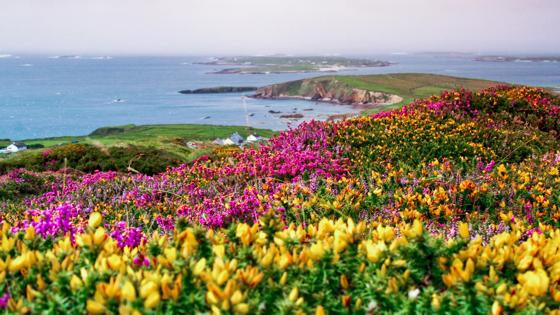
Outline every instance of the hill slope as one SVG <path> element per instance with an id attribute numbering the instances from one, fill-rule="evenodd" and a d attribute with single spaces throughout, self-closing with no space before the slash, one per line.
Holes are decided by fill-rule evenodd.
<path id="1" fill-rule="evenodd" d="M 272 138 L 268 143 L 219 158 L 205 157 L 154 176 L 102 172 L 80 176 L 64 173 L 34 173 L 20 169 L 0 178 L 1 218 L 3 223 L 0 235 L 0 308 L 23 313 L 184 313 L 238 313 L 323 314 L 374 313 L 440 314 L 536 314 L 557 312 L 560 301 L 560 108 L 560 99 L 539 88 L 500 86 L 475 93 L 468 91 L 443 92 L 439 97 L 419 100 L 400 109 L 338 122 L 309 122 Z"/>
<path id="2" fill-rule="evenodd" d="M 342 104 L 362 104 L 377 105 L 373 109 L 378 111 L 396 107 L 409 103 L 415 99 L 428 97 L 432 95 L 438 94 L 444 90 L 458 89 L 463 88 L 474 91 L 486 88 L 497 84 L 497 82 L 431 74 L 400 74 L 393 74 L 356 76 L 326 76 L 300 80 L 271 85 L 257 90 L 254 97 L 261 98 L 300 98 L 338 102 Z"/>
<path id="3" fill-rule="evenodd" d="M 0 175 L 12 169 L 23 168 L 34 170 L 56 170 L 66 167 L 82 171 L 90 172 L 96 169 L 126 171 L 129 166 L 143 173 L 152 174 L 162 172 L 169 166 L 177 166 L 203 155 L 213 154 L 216 150 L 216 146 L 211 145 L 210 141 L 219 138 L 226 138 L 236 131 L 245 138 L 250 134 L 255 134 L 265 137 L 269 137 L 275 133 L 270 130 L 239 126 L 228 126 L 185 124 L 166 124 L 164 125 L 130 125 L 106 127 L 99 128 L 88 135 L 74 137 L 70 136 L 22 140 L 29 146 L 42 148 L 21 152 L 8 156 L 0 155 Z M 10 140 L 5 140 L 4 145 L 10 144 Z"/>

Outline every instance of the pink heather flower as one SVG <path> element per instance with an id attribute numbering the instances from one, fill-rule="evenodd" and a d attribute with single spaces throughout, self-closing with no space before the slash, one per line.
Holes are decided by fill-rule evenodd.
<path id="1" fill-rule="evenodd" d="M 108 172 L 102 172 L 96 171 L 92 174 L 87 174 L 82 177 L 82 181 L 81 184 L 84 185 L 91 185 L 103 180 L 107 181 L 113 179 L 117 176 L 117 172 L 112 171 Z"/>
<path id="2" fill-rule="evenodd" d="M 174 218 L 172 217 L 164 218 L 166 217 L 159 216 L 157 217 L 156 218 L 156 222 L 158 223 L 159 227 L 165 231 L 172 231 L 174 228 Z"/>
<path id="3" fill-rule="evenodd" d="M 138 266 L 142 266 L 148 267 L 150 266 L 150 262 L 149 259 L 142 254 L 140 254 L 133 259 L 133 263 Z"/>
<path id="4" fill-rule="evenodd" d="M 140 227 L 128 227 L 125 221 L 121 221 L 116 223 L 114 228 L 110 235 L 113 239 L 117 241 L 117 245 L 121 248 L 127 247 L 134 248 L 138 246 L 143 242 L 145 238 Z"/>
<path id="5" fill-rule="evenodd" d="M 483 172 L 487 173 L 491 171 L 493 168 L 495 164 L 495 162 L 493 159 L 491 162 L 487 164 L 483 170 Z"/>
<path id="6" fill-rule="evenodd" d="M 25 211 L 27 216 L 31 219 L 18 222 L 12 227 L 12 232 L 17 233 L 20 231 L 25 231 L 29 226 L 33 226 L 36 233 L 44 238 L 70 233 L 72 240 L 76 232 L 81 231 L 76 225 L 81 210 L 75 206 L 70 204 L 62 204 L 60 206 L 43 210 L 30 209 Z"/>
<path id="7" fill-rule="evenodd" d="M 7 292 L 5 292 L 0 299 L 0 309 L 6 309 L 8 305 L 8 303 L 10 299 L 11 298 L 9 293 Z"/>
<path id="8" fill-rule="evenodd" d="M 542 232 L 540 228 L 536 227 L 531 229 L 530 229 L 525 233 L 526 237 L 531 237 L 533 233 L 542 234 Z"/>

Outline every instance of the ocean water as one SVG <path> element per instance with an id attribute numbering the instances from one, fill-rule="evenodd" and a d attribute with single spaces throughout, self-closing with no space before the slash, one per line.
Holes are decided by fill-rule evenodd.
<path id="1" fill-rule="evenodd" d="M 320 73 L 245 75 L 208 74 L 226 67 L 193 64 L 197 61 L 205 61 L 208 57 L 127 57 L 99 58 L 88 57 L 76 58 L 50 58 L 46 56 L 14 56 L 0 55 L 0 138 L 22 139 L 68 135 L 86 135 L 98 127 L 127 124 L 186 123 L 198 123 L 222 125 L 247 125 L 278 130 L 297 125 L 297 121 L 281 119 L 278 114 L 270 114 L 270 110 L 279 111 L 285 114 L 296 112 L 303 114 L 306 118 L 326 119 L 331 114 L 352 112 L 360 110 L 351 106 L 320 103 L 296 100 L 257 100 L 244 97 L 244 93 L 193 95 L 178 94 L 178 90 L 217 86 L 259 86 L 320 75 Z M 340 74 L 371 74 L 405 72 L 421 72 L 504 81 L 513 83 L 560 88 L 560 63 L 534 63 L 530 62 L 500 63 L 472 61 L 472 57 L 431 55 L 378 55 L 369 57 L 392 61 L 398 63 L 389 67 L 361 69 L 341 72 Z"/>

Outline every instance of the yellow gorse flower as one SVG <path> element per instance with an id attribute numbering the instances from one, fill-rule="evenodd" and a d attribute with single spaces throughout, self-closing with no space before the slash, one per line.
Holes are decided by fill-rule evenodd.
<path id="1" fill-rule="evenodd" d="M 97 227 L 101 224 L 102 220 L 102 215 L 98 212 L 93 212 L 90 216 L 90 217 L 88 221 L 88 226 L 93 229 Z"/>

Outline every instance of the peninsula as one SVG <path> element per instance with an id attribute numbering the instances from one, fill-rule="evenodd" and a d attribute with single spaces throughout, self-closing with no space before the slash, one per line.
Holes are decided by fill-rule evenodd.
<path id="1" fill-rule="evenodd" d="M 399 106 L 419 98 L 429 97 L 442 91 L 461 88 L 473 90 L 478 90 L 498 84 L 498 82 L 485 80 L 463 78 L 432 74 L 405 73 L 401 74 L 367 75 L 363 76 L 324 76 L 270 85 L 260 88 L 250 97 L 265 99 L 303 99 L 313 101 L 362 106 L 366 109 L 376 111 Z"/>

